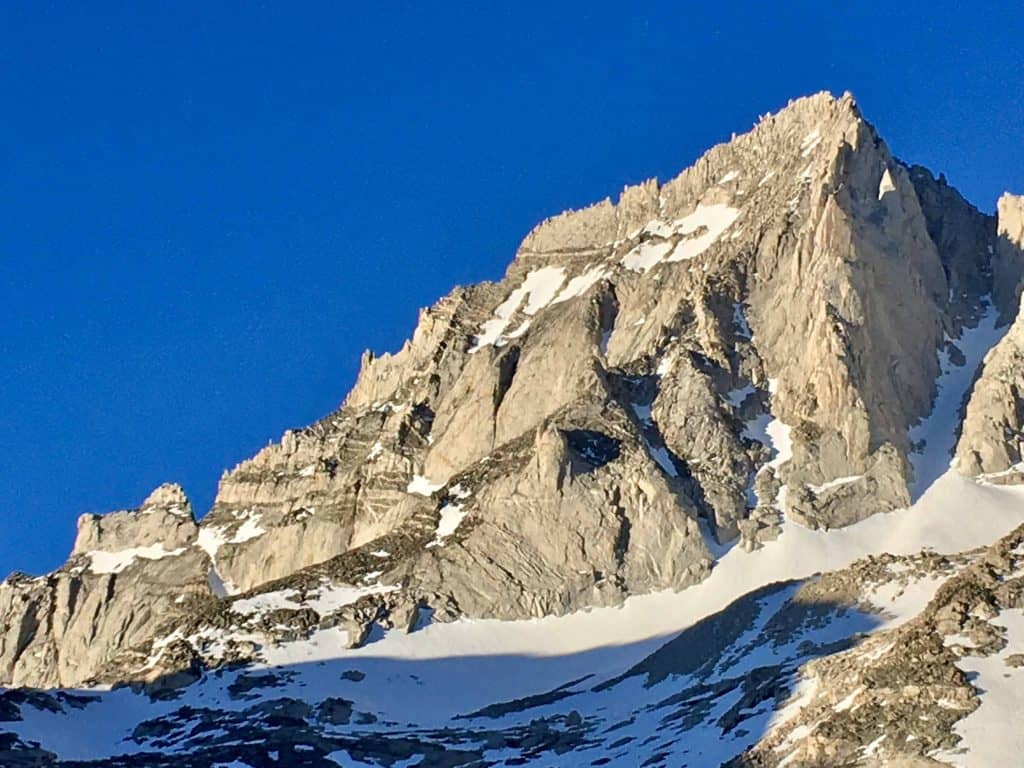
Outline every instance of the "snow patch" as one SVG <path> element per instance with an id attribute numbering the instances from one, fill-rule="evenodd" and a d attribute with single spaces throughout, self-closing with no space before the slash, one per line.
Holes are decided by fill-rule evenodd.
<path id="1" fill-rule="evenodd" d="M 640 437 L 649 455 L 665 473 L 672 477 L 678 477 L 678 471 L 667 448 L 663 445 L 653 445 L 646 435 L 641 431 Z M 645 425 L 653 426 L 651 404 L 631 403 L 631 407 L 639 420 Z"/>
<path id="2" fill-rule="evenodd" d="M 333 612 L 344 606 L 349 605 L 368 595 L 384 594 L 396 591 L 400 587 L 375 584 L 370 586 L 352 587 L 340 585 L 321 588 L 318 594 L 311 599 L 307 599 L 304 603 L 322 616 Z"/>
<path id="3" fill-rule="evenodd" d="M 1012 756 L 1024 755 L 1024 729 L 1012 726 L 1009 720 L 1024 710 L 1024 668 L 1010 666 L 1006 661 L 1009 655 L 1024 653 L 1024 612 L 1020 609 L 1008 609 L 1002 611 L 991 623 L 1006 630 L 1007 646 L 998 653 L 983 657 L 966 656 L 957 661 L 957 666 L 973 678 L 972 683 L 979 695 L 980 706 L 954 725 L 952 729 L 963 738 L 956 751 L 940 757 L 958 768 L 985 768 L 989 766 L 1006 765 L 1016 762 Z"/>
<path id="4" fill-rule="evenodd" d="M 460 500 L 465 500 L 472 496 L 472 491 L 460 483 L 456 483 L 449 488 L 448 494 L 453 497 Z"/>
<path id="5" fill-rule="evenodd" d="M 685 236 L 692 235 L 702 229 L 707 229 L 702 234 L 683 240 L 667 258 L 669 262 L 693 259 L 708 249 L 736 220 L 740 214 L 740 210 L 724 204 L 699 205 L 693 213 L 676 222 L 676 231 Z"/>
<path id="6" fill-rule="evenodd" d="M 267 531 L 259 524 L 261 516 L 258 512 L 248 516 L 227 543 L 234 544 L 243 543 L 258 537 Z"/>
<path id="7" fill-rule="evenodd" d="M 552 301 L 551 304 L 558 304 L 583 295 L 595 284 L 605 277 L 608 273 L 605 267 L 599 266 L 593 268 L 582 274 L 576 277 L 572 278 Z"/>
<path id="8" fill-rule="evenodd" d="M 643 233 L 656 236 L 665 239 L 670 238 L 674 232 L 670 223 L 660 220 L 655 220 L 650 222 L 635 232 L 630 239 Z"/>
<path id="9" fill-rule="evenodd" d="M 757 392 L 757 388 L 749 383 L 742 387 L 729 390 L 724 396 L 731 406 L 735 408 L 739 408 L 747 397 Z"/>
<path id="10" fill-rule="evenodd" d="M 743 305 L 740 303 L 734 303 L 732 316 L 733 324 L 740 337 L 748 339 L 753 339 L 753 334 L 748 323 Z"/>
<path id="11" fill-rule="evenodd" d="M 896 580 L 884 583 L 869 592 L 866 597 L 867 601 L 888 616 L 888 621 L 881 629 L 890 629 L 913 618 L 921 613 L 934 596 L 938 589 L 947 579 L 942 575 L 929 575 L 903 584 Z"/>
<path id="12" fill-rule="evenodd" d="M 260 614 L 275 610 L 287 609 L 296 611 L 302 607 L 300 603 L 292 599 L 290 595 L 298 596 L 292 589 L 282 591 L 259 594 L 249 598 L 239 600 L 231 604 L 231 610 L 244 615 Z"/>
<path id="13" fill-rule="evenodd" d="M 746 422 L 741 433 L 743 437 L 756 441 L 771 448 L 773 452 L 772 459 L 758 470 L 758 474 L 768 467 L 777 471 L 792 458 L 791 428 L 769 412 L 765 412 Z M 786 488 L 781 486 L 777 499 L 757 499 L 753 489 L 753 480 L 747 490 L 748 498 L 751 502 L 772 503 L 781 511 L 785 511 Z M 768 379 L 769 392 L 774 395 L 777 391 L 778 383 L 776 379 Z"/>
<path id="14" fill-rule="evenodd" d="M 412 480 L 408 484 L 406 489 L 408 493 L 429 497 L 444 486 L 444 483 L 433 483 L 424 476 L 418 474 L 413 476 Z"/>
<path id="15" fill-rule="evenodd" d="M 659 242 L 642 242 L 623 257 L 621 262 L 624 267 L 633 271 L 646 272 L 662 261 L 675 262 L 692 259 L 706 251 L 738 218 L 742 211 L 725 204 L 717 203 L 708 205 L 701 204 L 690 214 L 673 222 L 669 231 L 668 237 L 679 235 L 684 237 L 675 244 L 670 238 Z"/>
<path id="16" fill-rule="evenodd" d="M 820 125 L 803 137 L 800 145 L 801 157 L 808 157 L 820 143 L 821 137 Z"/>
<path id="17" fill-rule="evenodd" d="M 208 572 L 207 579 L 208 585 L 212 593 L 218 597 L 226 597 L 235 591 L 233 586 L 226 582 L 222 578 L 215 568 L 211 566 Z"/>
<path id="18" fill-rule="evenodd" d="M 463 508 L 462 504 L 446 504 L 440 510 L 440 517 L 434 538 L 426 547 L 442 546 L 447 538 L 455 532 L 468 513 Z"/>
<path id="19" fill-rule="evenodd" d="M 643 273 L 662 261 L 673 249 L 672 243 L 668 240 L 656 243 L 648 242 L 641 243 L 623 257 L 621 261 L 622 265 L 630 270 Z"/>
<path id="20" fill-rule="evenodd" d="M 236 520 L 244 516 L 244 520 L 231 537 L 227 536 L 228 525 L 201 525 L 195 545 L 207 553 L 213 566 L 208 578 L 211 588 L 216 594 L 231 595 L 237 591 L 235 584 L 223 579 L 217 570 L 216 561 L 218 551 L 225 544 L 237 544 L 246 542 L 261 535 L 267 531 L 258 524 L 262 515 L 258 512 L 251 510 L 233 513 Z"/>
<path id="21" fill-rule="evenodd" d="M 960 406 L 974 379 L 975 374 L 988 352 L 1002 337 L 1007 328 L 996 328 L 998 312 L 989 300 L 985 299 L 988 305 L 976 328 L 965 329 L 956 344 L 966 359 L 964 366 L 954 365 L 946 348 L 939 349 L 940 374 L 937 383 L 937 393 L 930 415 L 908 432 L 912 443 L 923 443 L 923 449 L 911 452 L 909 457 L 913 470 L 914 479 L 910 486 L 912 498 L 916 499 L 950 467 L 960 422 L 959 413 Z"/>
<path id="22" fill-rule="evenodd" d="M 647 447 L 649 454 L 652 458 L 670 477 L 678 477 L 678 471 L 673 462 L 670 454 L 665 446 L 653 446 L 645 440 L 644 441 Z"/>
<path id="23" fill-rule="evenodd" d="M 196 546 L 205 551 L 213 561 L 218 550 L 227 540 L 225 534 L 226 528 L 219 526 L 205 525 L 207 526 L 201 526 L 196 539 Z"/>
<path id="24" fill-rule="evenodd" d="M 854 708 L 854 703 L 859 694 L 865 690 L 864 686 L 860 686 L 852 691 L 849 695 L 832 707 L 835 712 L 842 712 L 850 710 Z"/>
<path id="25" fill-rule="evenodd" d="M 275 610 L 297 610 L 308 606 L 322 616 L 332 613 L 343 607 L 355 603 L 364 596 L 394 592 L 399 587 L 374 584 L 361 587 L 342 585 L 324 585 L 304 599 L 293 589 L 288 589 L 256 595 L 233 602 L 230 608 L 237 613 L 245 615 L 263 614 Z M 381 572 L 377 572 L 372 578 L 377 578 Z"/>
<path id="26" fill-rule="evenodd" d="M 880 180 L 878 191 L 878 199 L 882 200 L 887 193 L 896 191 L 896 186 L 888 168 L 886 168 Z"/>
<path id="27" fill-rule="evenodd" d="M 84 553 L 90 558 L 90 571 L 95 574 L 116 574 L 121 572 L 139 558 L 149 560 L 155 560 L 179 555 L 185 552 L 187 548 L 183 547 L 172 550 L 166 550 L 163 545 L 158 543 L 149 546 L 129 548 L 115 552 L 100 550 L 95 550 Z"/>
<path id="28" fill-rule="evenodd" d="M 820 494 L 832 489 L 848 484 L 856 482 L 864 477 L 863 475 L 854 475 L 852 476 L 846 476 L 837 478 L 818 485 L 808 483 L 807 487 L 816 494 Z"/>
<path id="29" fill-rule="evenodd" d="M 503 337 L 508 325 L 525 300 L 527 305 L 521 309 L 522 313 L 528 316 L 533 316 L 552 301 L 565 280 L 565 268 L 551 266 L 541 268 L 530 272 L 519 287 L 512 291 L 506 300 L 495 309 L 493 318 L 483 323 L 469 352 L 474 353 L 489 345 L 500 346 L 506 341 Z M 525 332 L 529 324 L 528 319 L 514 332 L 513 337 Z"/>
<path id="30" fill-rule="evenodd" d="M 772 418 L 766 427 L 765 432 L 771 440 L 772 446 L 777 453 L 769 465 L 777 469 L 792 458 L 791 428 L 776 418 Z M 775 395 L 778 390 L 778 379 L 768 378 L 768 390 L 771 395 Z"/>

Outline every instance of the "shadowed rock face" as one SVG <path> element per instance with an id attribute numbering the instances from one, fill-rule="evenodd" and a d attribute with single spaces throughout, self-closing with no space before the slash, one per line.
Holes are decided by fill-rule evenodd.
<path id="1" fill-rule="evenodd" d="M 617 199 L 547 219 L 527 235 L 501 282 L 458 288 L 422 313 L 412 337 L 396 354 L 365 354 L 358 381 L 335 413 L 270 445 L 223 476 L 213 508 L 197 525 L 180 488 L 163 486 L 136 511 L 83 517 L 69 564 L 41 580 L 13 577 L 0 586 L 0 683 L 67 686 L 94 678 L 148 680 L 192 663 L 187 648 L 152 643 L 180 627 L 196 630 L 228 621 L 228 606 L 293 589 L 305 597 L 329 583 L 354 589 L 352 601 L 295 619 L 305 628 L 320 622 L 345 626 L 356 645 L 376 626 L 411 627 L 426 609 L 439 621 L 456 617 L 531 618 L 620 603 L 629 595 L 690 586 L 709 574 L 716 546 L 741 539 L 749 549 L 778 535 L 783 514 L 813 528 L 836 528 L 909 504 L 910 429 L 930 413 L 942 349 L 981 320 L 989 301 L 1006 314 L 1018 293 L 1006 287 L 1019 271 L 1020 206 L 1001 201 L 999 223 L 971 206 L 942 179 L 898 162 L 850 98 L 821 94 L 797 101 L 707 154 L 673 180 L 627 187 Z M 960 467 L 976 473 L 1020 458 L 1007 434 L 1020 429 L 1020 410 L 1000 384 L 979 385 L 965 425 Z"/>

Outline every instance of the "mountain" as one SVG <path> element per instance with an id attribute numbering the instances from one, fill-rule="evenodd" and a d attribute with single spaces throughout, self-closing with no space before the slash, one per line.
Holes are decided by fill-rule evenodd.
<path id="1" fill-rule="evenodd" d="M 0 587 L 0 760 L 11 766 L 643 766 L 995 765 L 1024 742 L 1007 720 L 1023 704 L 1024 630 L 1024 321 L 1018 314 L 1024 264 L 1024 198 L 1004 195 L 994 217 L 974 208 L 942 177 L 896 160 L 852 99 L 824 93 L 798 100 L 708 153 L 674 179 L 625 188 L 619 198 L 545 220 L 526 236 L 502 281 L 458 288 L 422 313 L 412 338 L 395 355 L 364 353 L 359 379 L 336 412 L 283 438 L 223 475 L 212 510 L 198 521 L 181 487 L 162 485 L 135 510 L 81 517 L 67 564 L 43 577 L 12 574 Z"/>

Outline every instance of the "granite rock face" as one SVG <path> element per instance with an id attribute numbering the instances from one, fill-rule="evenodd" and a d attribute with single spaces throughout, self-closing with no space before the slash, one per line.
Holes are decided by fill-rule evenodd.
<path id="1" fill-rule="evenodd" d="M 15 686 L 75 686 L 100 676 L 107 664 L 125 649 L 150 642 L 159 631 L 182 617 L 182 602 L 191 595 L 210 595 L 210 561 L 204 552 L 194 546 L 199 529 L 188 501 L 180 487 L 167 484 L 157 489 L 138 509 L 102 515 L 82 515 L 72 555 L 63 567 L 45 576 L 35 578 L 16 573 L 0 583 L 0 665 L 4 684 Z"/>
<path id="2" fill-rule="evenodd" d="M 1024 218 L 1024 197 L 1007 193 L 999 199 L 997 206 L 998 234 L 993 261 L 994 279 L 994 295 L 1000 311 L 1000 323 L 1004 324 L 1014 320 L 1019 310 L 1022 281 L 1024 277 Z"/>
<path id="3" fill-rule="evenodd" d="M 43 578 L 13 576 L 0 585 L 0 683 L 32 686 L 75 685 L 88 681 L 188 684 L 199 667 L 255 658 L 256 647 L 225 648 L 210 638 L 228 626 L 250 627 L 285 641 L 314 627 L 345 626 L 352 646 L 365 642 L 376 628 L 414 628 L 422 618 L 538 618 L 620 603 L 632 595 L 683 589 L 708 577 L 723 546 L 739 541 L 750 551 L 778 537 L 786 520 L 814 529 L 840 528 L 911 503 L 912 460 L 921 447 L 909 434 L 932 412 L 941 356 L 956 356 L 956 340 L 990 316 L 1014 317 L 1019 294 L 1022 209 L 1017 197 L 1000 201 L 998 221 L 967 203 L 943 178 L 897 161 L 849 96 L 818 95 L 798 100 L 708 153 L 674 179 L 626 187 L 618 198 L 547 219 L 527 235 L 501 281 L 458 288 L 422 313 L 411 339 L 395 354 L 365 353 L 357 382 L 338 410 L 310 426 L 292 431 L 222 476 L 214 508 L 197 523 L 180 487 L 163 485 L 137 510 L 83 518 L 67 565 Z M 1019 320 L 987 362 L 968 408 L 958 452 L 962 472 L 1001 472 L 1020 459 Z"/>
<path id="4" fill-rule="evenodd" d="M 1001 482 L 1024 482 L 1024 337 L 1024 314 L 1018 310 L 1021 268 L 1024 263 L 1024 198 L 1005 194 L 999 201 L 998 212 L 999 241 L 996 247 L 996 268 L 1003 278 L 997 281 L 1007 306 L 1001 314 L 1016 318 L 1003 338 L 989 353 L 966 408 L 961 438 L 957 448 L 958 468 L 967 475 L 987 474 Z"/>
<path id="5" fill-rule="evenodd" d="M 419 503 L 409 489 L 434 490 L 535 430 L 551 429 L 555 415 L 614 401 L 630 418 L 634 438 L 646 445 L 656 462 L 632 480 L 669 484 L 677 499 L 677 517 L 705 519 L 718 542 L 732 541 L 757 507 L 775 508 L 776 495 L 758 499 L 754 482 L 773 455 L 761 428 L 770 418 L 789 428 L 792 455 L 771 470 L 801 519 L 813 526 L 836 527 L 909 503 L 908 429 L 930 413 L 944 340 L 979 322 L 993 288 L 994 222 L 925 170 L 901 165 L 848 98 L 824 94 L 798 101 L 708 154 L 669 183 L 645 182 L 597 205 L 546 220 L 526 237 L 502 282 L 458 289 L 422 314 L 413 338 L 396 355 L 366 356 L 358 381 L 338 412 L 285 438 L 225 475 L 213 512 L 202 524 L 224 540 L 214 554 L 221 578 L 238 590 L 249 589 L 373 541 L 409 522 Z M 832 481 L 856 479 L 833 489 Z"/>

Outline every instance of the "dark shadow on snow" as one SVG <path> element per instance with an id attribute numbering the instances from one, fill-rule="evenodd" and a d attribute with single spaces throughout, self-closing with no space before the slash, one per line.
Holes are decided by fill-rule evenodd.
<path id="1" fill-rule="evenodd" d="M 45 748 L 63 739 L 44 734 L 39 748 L 10 733 L 0 736 L 0 763 L 6 767 L 123 768 L 242 766 L 254 768 L 364 766 L 419 767 L 607 764 L 716 766 L 757 742 L 796 683 L 802 663 L 845 649 L 880 624 L 881 619 L 845 604 L 802 598 L 801 582 L 785 582 L 760 588 L 676 635 L 553 657 L 505 655 L 410 659 L 355 655 L 272 668 L 226 667 L 207 671 L 199 681 L 176 692 L 176 698 L 159 700 L 125 690 L 111 694 L 128 699 L 132 720 L 122 743 L 105 745 L 115 756 L 93 761 L 60 760 Z M 49 710 L 54 729 L 82 727 L 82 709 L 100 705 L 95 691 L 10 691 L 0 694 L 0 717 L 16 731 L 22 714 L 31 721 Z M 398 718 L 405 697 L 414 697 L 422 723 Z M 109 735 L 78 733 L 79 742 L 101 744 Z M 452 695 L 461 703 L 446 717 Z"/>

